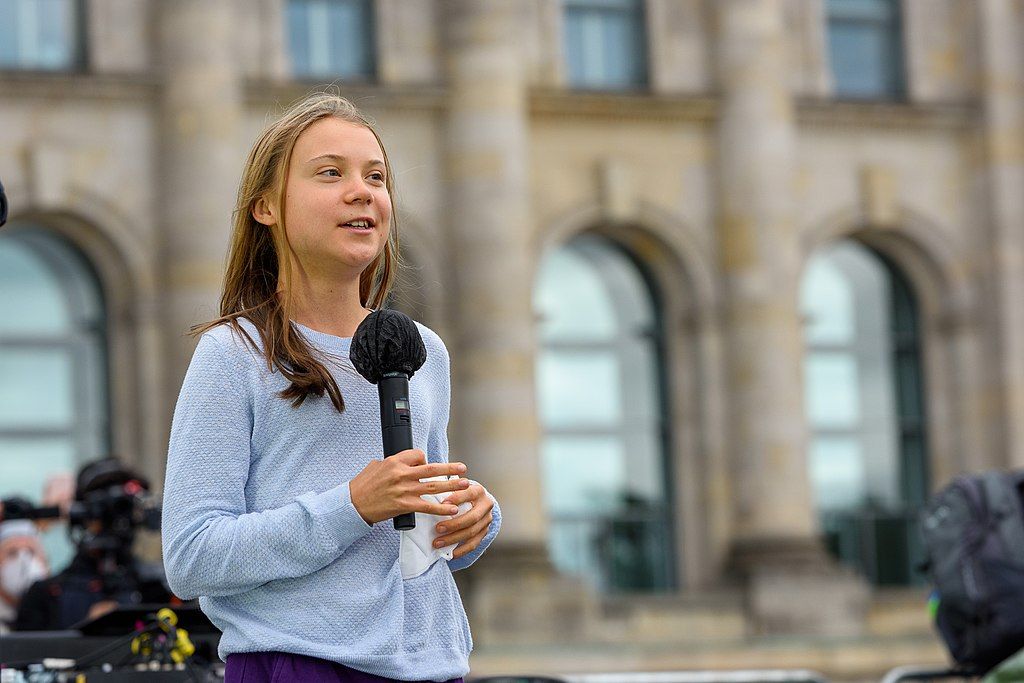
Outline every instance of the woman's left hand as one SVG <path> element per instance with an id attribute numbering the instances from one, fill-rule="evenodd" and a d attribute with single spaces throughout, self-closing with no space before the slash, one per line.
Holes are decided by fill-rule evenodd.
<path id="1" fill-rule="evenodd" d="M 434 544 L 435 549 L 458 543 L 453 555 L 453 559 L 459 558 L 475 550 L 486 535 L 493 518 L 492 514 L 493 502 L 482 485 L 473 483 L 468 489 L 454 492 L 445 499 L 444 503 L 457 505 L 467 502 L 473 504 L 469 510 L 453 518 L 440 522 L 436 528 L 439 535 Z"/>

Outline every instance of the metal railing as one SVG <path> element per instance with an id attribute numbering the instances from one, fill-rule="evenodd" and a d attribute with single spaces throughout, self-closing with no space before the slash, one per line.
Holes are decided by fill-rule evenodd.
<path id="1" fill-rule="evenodd" d="M 471 679 L 468 683 L 828 683 L 828 679 L 818 672 L 801 669 L 752 669 L 747 670 L 645 672 L 633 672 L 566 674 L 555 677 L 537 676 L 499 676 Z"/>
<path id="2" fill-rule="evenodd" d="M 826 513 L 821 517 L 826 546 L 842 562 L 857 569 L 874 585 L 911 585 L 923 583 L 924 577 L 916 570 L 923 559 L 923 547 L 917 524 L 919 508 L 907 508 L 896 510 L 877 510 L 867 509 Z"/>
<path id="3" fill-rule="evenodd" d="M 674 584 L 672 556 L 670 550 L 673 546 L 669 525 L 663 512 L 655 510 L 641 512 L 626 511 L 614 516 L 582 515 L 556 515 L 550 521 L 550 539 L 552 546 L 552 558 L 560 570 L 587 577 L 597 590 L 606 593 L 667 590 Z"/>

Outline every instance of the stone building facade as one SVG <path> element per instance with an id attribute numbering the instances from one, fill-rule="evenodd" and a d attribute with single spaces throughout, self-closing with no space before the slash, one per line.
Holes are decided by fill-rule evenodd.
<path id="1" fill-rule="evenodd" d="M 71 460 L 114 450 L 160 480 L 172 407 L 194 344 L 184 332 L 215 313 L 234 196 L 246 150 L 269 117 L 310 90 L 331 83 L 376 120 L 392 161 L 399 194 L 397 212 L 408 270 L 395 302 L 441 334 L 453 356 L 452 450 L 501 501 L 505 520 L 501 537 L 488 556 L 462 578 L 478 645 L 474 672 L 773 666 L 809 667 L 854 680 L 907 661 L 941 661 L 942 652 L 927 626 L 921 582 L 889 587 L 862 564 L 839 562 L 825 549 L 820 482 L 871 481 L 870 458 L 842 460 L 862 474 L 847 479 L 810 465 L 817 432 L 808 403 L 808 323 L 802 307 L 810 263 L 821 251 L 843 243 L 879 261 L 913 296 L 912 381 L 888 385 L 919 392 L 917 475 L 926 494 L 961 472 L 1024 464 L 1024 165 L 1024 3 L 1019 0 L 898 0 L 896 94 L 844 96 L 829 21 L 842 4 L 823 0 L 645 0 L 640 3 L 643 77 L 627 87 L 579 87 L 569 56 L 575 9 L 588 12 L 584 0 L 373 0 L 360 30 L 372 57 L 368 73 L 335 78 L 297 74 L 288 0 L 85 0 L 74 7 L 78 54 L 64 68 L 0 65 L 0 173 L 12 205 L 12 226 L 0 234 L 0 246 L 42 239 L 73 250 L 101 300 L 99 390 L 69 404 L 75 416 L 93 396 L 105 404 L 101 437 L 76 440 Z M 553 560 L 551 475 L 574 471 L 545 464 L 548 435 L 537 367 L 546 347 L 537 301 L 546 258 L 575 244 L 640 272 L 656 326 L 653 361 L 658 410 L 656 481 L 664 492 L 662 550 L 670 568 L 654 590 L 617 590 Z M 0 423 L 0 472 L 26 453 L 35 432 Z M 0 359 L 29 343 L 0 324 Z M 628 458 L 613 467 L 625 480 L 635 475 Z M 906 446 L 896 445 L 893 458 L 906 466 Z M 897 416 L 896 440 L 910 422 Z"/>

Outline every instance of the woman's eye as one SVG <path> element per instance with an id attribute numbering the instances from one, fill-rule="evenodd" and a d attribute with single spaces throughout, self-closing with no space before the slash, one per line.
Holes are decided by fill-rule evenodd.
<path id="1" fill-rule="evenodd" d="M 336 169 L 330 168 L 320 172 L 320 174 L 322 174 L 333 173 L 340 177 L 340 173 Z"/>
<path id="2" fill-rule="evenodd" d="M 374 172 L 371 176 L 372 179 L 383 182 L 385 179 L 383 174 L 379 172 Z"/>

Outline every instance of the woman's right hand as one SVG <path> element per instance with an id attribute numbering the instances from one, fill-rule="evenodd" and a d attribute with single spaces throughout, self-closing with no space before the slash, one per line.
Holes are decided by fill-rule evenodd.
<path id="1" fill-rule="evenodd" d="M 419 480 L 440 476 L 460 475 L 466 472 L 466 466 L 462 463 L 427 463 L 425 453 L 417 448 L 400 452 L 381 461 L 374 460 L 350 481 L 350 494 L 353 505 L 367 524 L 373 524 L 408 512 L 420 512 L 440 516 L 452 516 L 457 514 L 459 508 L 455 505 L 429 502 L 420 497 L 425 494 L 437 494 L 442 492 L 463 490 L 471 486 L 468 479 L 460 478 L 423 482 Z"/>

